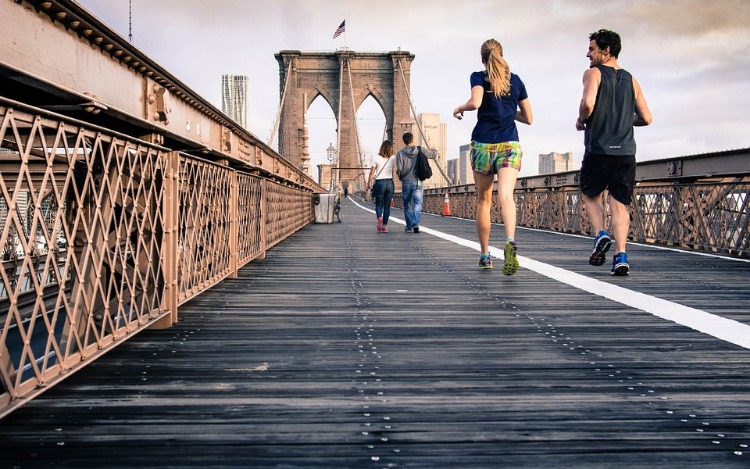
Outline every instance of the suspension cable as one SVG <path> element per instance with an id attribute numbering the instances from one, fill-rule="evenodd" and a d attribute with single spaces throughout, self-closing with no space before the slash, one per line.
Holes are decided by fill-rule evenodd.
<path id="1" fill-rule="evenodd" d="M 284 87 L 281 99 L 277 113 L 275 122 L 268 140 L 268 146 L 272 147 L 275 137 L 277 133 L 284 102 L 290 80 L 289 73 L 291 66 L 291 61 L 287 64 L 287 68 L 285 74 L 285 78 Z"/>
<path id="2" fill-rule="evenodd" d="M 352 84 L 351 71 L 351 64 L 348 57 L 346 59 L 350 91 L 351 103 L 352 103 L 353 119 L 355 130 L 357 153 L 357 162 L 359 167 L 364 167 L 364 160 L 360 142 L 360 136 L 357 123 L 357 119 L 356 106 L 354 100 L 353 88 Z M 355 180 L 362 176 L 364 182 L 364 172 L 358 175 Z"/>
<path id="3" fill-rule="evenodd" d="M 402 64 L 402 59 L 400 56 L 398 59 L 398 64 L 400 72 L 409 103 L 412 114 L 416 123 L 421 136 L 423 142 L 425 142 L 427 148 L 431 150 L 430 146 L 429 141 L 426 137 L 419 119 L 417 119 L 417 115 L 411 96 L 409 87 L 407 84 Z M 446 183 L 450 183 L 450 179 L 444 171 L 439 163 L 436 160 L 435 164 L 444 178 L 445 178 Z"/>

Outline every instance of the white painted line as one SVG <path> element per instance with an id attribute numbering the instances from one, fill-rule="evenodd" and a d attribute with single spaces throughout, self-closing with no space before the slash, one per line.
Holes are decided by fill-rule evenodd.
<path id="1" fill-rule="evenodd" d="M 648 313 L 660 318 L 668 320 L 750 350 L 750 326 L 743 323 L 700 310 L 595 279 L 522 256 L 518 256 L 521 267 L 579 289 Z M 481 250 L 479 243 L 421 226 L 420 231 L 477 251 Z M 503 250 L 490 245 L 490 254 L 499 259 L 504 259 Z M 373 213 L 375 211 L 353 202 L 360 207 Z M 403 224 L 401 220 L 391 217 L 391 219 Z"/>

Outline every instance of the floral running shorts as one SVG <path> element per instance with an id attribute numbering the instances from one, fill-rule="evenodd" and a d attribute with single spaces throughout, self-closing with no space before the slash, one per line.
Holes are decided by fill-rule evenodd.
<path id="1" fill-rule="evenodd" d="M 474 141 L 471 145 L 471 149 L 470 158 L 473 171 L 487 175 L 498 173 L 499 168 L 510 167 L 521 170 L 522 151 L 520 143 L 517 141 L 487 144 Z"/>

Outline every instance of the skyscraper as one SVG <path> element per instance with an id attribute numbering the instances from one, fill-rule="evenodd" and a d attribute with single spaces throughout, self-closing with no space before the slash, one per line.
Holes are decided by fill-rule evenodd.
<path id="1" fill-rule="evenodd" d="M 242 75 L 222 75 L 222 103 L 221 107 L 223 112 L 242 127 L 247 129 L 248 113 L 248 87 L 249 77 Z"/>
<path id="2" fill-rule="evenodd" d="M 459 161 L 457 170 L 458 182 L 460 184 L 474 184 L 474 180 L 473 171 L 471 167 L 471 162 L 470 158 L 471 148 L 470 144 L 460 145 L 459 152 Z"/>
<path id="3" fill-rule="evenodd" d="M 561 153 L 551 152 L 553 153 L 539 155 L 539 174 L 546 174 L 569 171 L 573 171 L 573 152 Z"/>
<path id="4" fill-rule="evenodd" d="M 447 143 L 447 124 L 440 122 L 440 113 L 420 113 L 419 116 L 420 125 L 424 133 L 425 140 L 419 131 L 415 131 L 415 140 L 417 145 L 424 146 L 438 150 L 438 158 L 434 161 L 430 161 L 433 166 L 433 176 L 429 180 L 425 181 L 425 188 L 438 187 L 442 187 L 448 184 L 443 175 L 446 169 Z M 434 166 L 435 162 L 442 170 L 442 172 Z"/>

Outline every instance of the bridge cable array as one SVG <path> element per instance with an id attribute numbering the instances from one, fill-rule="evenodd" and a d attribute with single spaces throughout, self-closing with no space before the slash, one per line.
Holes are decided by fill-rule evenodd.
<path id="1" fill-rule="evenodd" d="M 428 149 L 430 149 L 430 143 L 424 132 L 421 124 L 419 119 L 417 119 L 417 114 L 414 106 L 409 87 L 406 81 L 405 75 L 402 64 L 402 58 L 399 57 L 398 62 L 399 69 L 410 106 L 411 111 L 417 125 L 420 134 Z M 444 178 L 447 183 L 451 180 L 446 174 L 440 164 L 436 160 L 435 164 Z"/>

